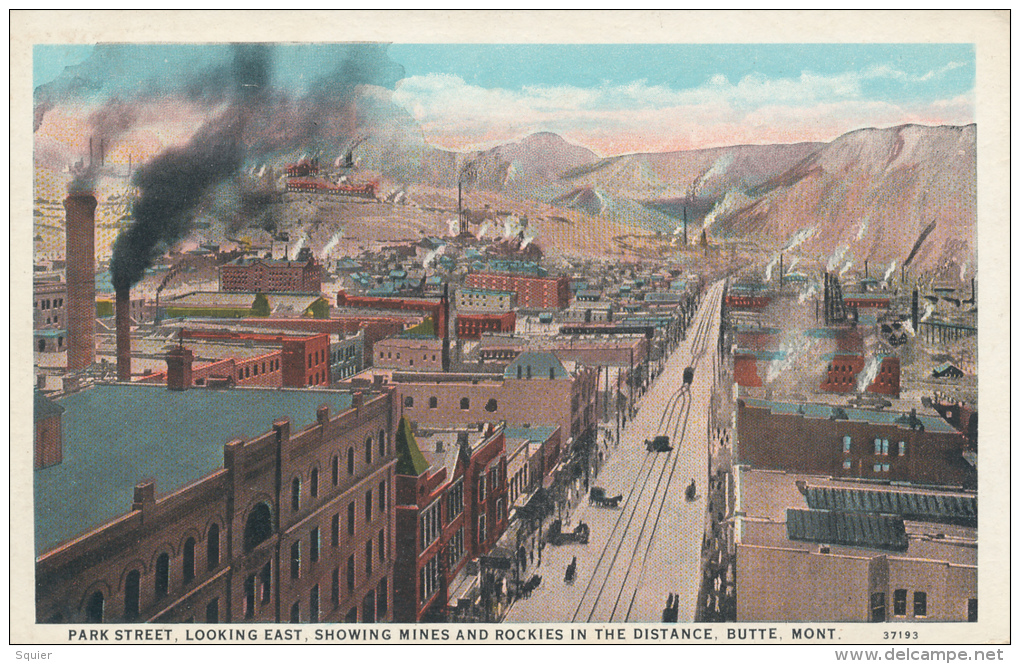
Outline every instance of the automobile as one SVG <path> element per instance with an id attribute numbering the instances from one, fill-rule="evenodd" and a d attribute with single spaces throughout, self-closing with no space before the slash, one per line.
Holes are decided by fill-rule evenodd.
<path id="1" fill-rule="evenodd" d="M 688 386 L 692 384 L 694 376 L 694 367 L 689 366 L 684 369 L 683 374 L 683 383 Z"/>
<path id="2" fill-rule="evenodd" d="M 645 440 L 646 449 L 651 452 L 670 452 L 673 448 L 670 444 L 670 440 L 669 436 L 663 435 L 658 435 L 653 438 Z"/>

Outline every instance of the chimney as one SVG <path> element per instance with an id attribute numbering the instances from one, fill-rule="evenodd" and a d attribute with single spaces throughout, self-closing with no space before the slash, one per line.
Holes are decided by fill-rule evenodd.
<path id="1" fill-rule="evenodd" d="M 155 501 L 155 482 L 152 480 L 146 480 L 137 484 L 134 488 L 134 495 L 132 509 L 134 511 L 143 510 L 147 507 L 154 505 Z"/>
<path id="2" fill-rule="evenodd" d="M 175 391 L 181 391 L 189 389 L 193 382 L 192 370 L 193 362 L 193 351 L 182 346 L 178 346 L 167 353 L 166 359 L 167 367 L 167 389 Z M 119 355 L 118 351 L 118 371 L 120 366 Z"/>
<path id="3" fill-rule="evenodd" d="M 67 301 L 66 305 L 68 341 L 67 368 L 71 372 L 83 370 L 95 361 L 95 211 L 97 204 L 96 198 L 88 193 L 70 194 L 64 201 L 66 213 L 66 273 Z"/>
<path id="4" fill-rule="evenodd" d="M 868 261 L 867 258 L 864 262 L 864 277 L 867 279 L 869 276 L 869 272 Z"/>
<path id="5" fill-rule="evenodd" d="M 915 334 L 919 333 L 918 325 L 919 323 L 918 289 L 915 287 L 912 294 L 911 313 L 911 318 L 912 328 Z"/>
<path id="6" fill-rule="evenodd" d="M 130 288 L 117 289 L 115 306 L 116 336 L 117 368 L 118 382 L 131 382 L 131 369 Z"/>

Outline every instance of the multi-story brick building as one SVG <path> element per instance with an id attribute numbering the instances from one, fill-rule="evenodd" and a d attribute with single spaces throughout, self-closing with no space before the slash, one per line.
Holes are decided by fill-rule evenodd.
<path id="1" fill-rule="evenodd" d="M 380 368 L 414 371 L 444 371 L 444 340 L 436 337 L 411 333 L 402 333 L 395 336 L 376 342 L 374 348 L 373 366 Z"/>
<path id="2" fill-rule="evenodd" d="M 464 425 L 481 422 L 494 423 L 505 421 L 507 426 L 546 425 L 559 427 L 565 455 L 569 450 L 570 440 L 575 440 L 595 426 L 595 409 L 598 375 L 598 368 L 576 365 L 571 372 L 551 353 L 526 351 L 509 364 L 502 374 L 394 374 L 392 380 L 397 386 L 405 416 L 423 427 L 443 427 Z"/>
<path id="3" fill-rule="evenodd" d="M 548 277 L 526 276 L 506 273 L 476 272 L 468 274 L 465 279 L 466 288 L 506 291 L 516 292 L 518 306 L 531 309 L 564 309 L 570 301 L 569 277 Z"/>
<path id="4" fill-rule="evenodd" d="M 968 447 L 966 438 L 941 418 L 936 416 L 814 404 L 741 399 L 737 403 L 737 427 L 740 461 L 756 468 L 872 479 L 970 487 L 976 484 L 976 470 L 963 456 Z"/>
<path id="5" fill-rule="evenodd" d="M 63 409 L 64 463 L 35 471 L 36 612 L 39 622 L 307 622 L 372 621 L 389 619 L 392 604 L 394 435 L 397 410 L 392 390 L 346 392 L 277 390 L 169 390 L 151 384 L 96 385 L 55 400 Z"/>
<path id="6" fill-rule="evenodd" d="M 278 260 L 262 258 L 248 258 L 242 257 L 220 267 L 219 272 L 220 291 L 275 292 L 288 292 L 319 293 L 321 289 L 321 266 L 313 260 L 303 261 Z"/>
<path id="7" fill-rule="evenodd" d="M 508 312 L 516 307 L 516 293 L 512 291 L 480 289 L 476 288 L 459 288 L 455 294 L 455 300 L 458 311 L 468 312 L 472 311 L 477 312 L 500 313 Z"/>
<path id="8" fill-rule="evenodd" d="M 400 622 L 417 622 L 424 619 L 440 619 L 448 609 L 450 584 L 469 561 L 489 552 L 507 527 L 509 510 L 507 495 L 507 465 L 503 425 L 486 424 L 483 429 L 440 432 L 424 440 L 434 443 L 434 448 L 421 449 L 405 418 L 397 433 L 396 506 L 397 550 L 394 571 L 394 619 Z"/>
<path id="9" fill-rule="evenodd" d="M 516 328 L 516 313 L 511 311 L 500 314 L 458 314 L 456 321 L 457 338 L 479 339 L 483 333 L 513 333 Z"/>

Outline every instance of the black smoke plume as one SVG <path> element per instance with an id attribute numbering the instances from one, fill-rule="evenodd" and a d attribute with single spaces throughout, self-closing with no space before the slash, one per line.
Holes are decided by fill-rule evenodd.
<path id="1" fill-rule="evenodd" d="M 183 238 L 189 230 L 191 220 L 210 192 L 219 184 L 236 173 L 244 163 L 246 154 L 244 139 L 246 124 L 260 111 L 260 101 L 265 99 L 269 81 L 270 59 L 268 47 L 260 45 L 239 45 L 235 47 L 232 74 L 233 99 L 226 111 L 203 126 L 185 146 L 168 150 L 140 169 L 134 181 L 141 194 L 132 209 L 133 222 L 129 228 L 120 234 L 115 242 L 111 267 L 113 285 L 118 292 L 128 289 L 142 278 L 145 270 L 162 251 Z"/>

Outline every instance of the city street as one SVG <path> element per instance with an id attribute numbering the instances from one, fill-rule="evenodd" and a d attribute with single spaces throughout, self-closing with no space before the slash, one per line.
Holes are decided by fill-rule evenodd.
<path id="1" fill-rule="evenodd" d="M 602 487 L 608 496 L 624 496 L 619 508 L 591 506 L 586 495 L 576 497 L 563 530 L 569 530 L 581 520 L 591 527 L 589 544 L 546 545 L 539 566 L 529 566 L 527 574 L 538 573 L 544 580 L 529 598 L 518 599 L 505 618 L 509 622 L 659 622 L 670 594 L 678 596 L 678 621 L 691 621 L 694 617 L 701 576 L 701 548 L 707 505 L 710 403 L 718 364 L 717 349 L 723 283 L 718 281 L 708 289 L 684 339 L 666 362 L 664 370 L 639 403 L 639 412 L 623 429 L 618 447 L 609 449 L 607 461 L 592 485 Z M 673 451 L 647 452 L 644 441 L 658 435 L 669 435 Z M 577 561 L 576 579 L 569 583 L 564 581 L 565 570 L 576 555 Z M 695 371 L 691 388 L 683 386 L 683 370 L 690 365 Z M 693 478 L 696 484 L 696 497 L 688 502 L 684 493 Z"/>

